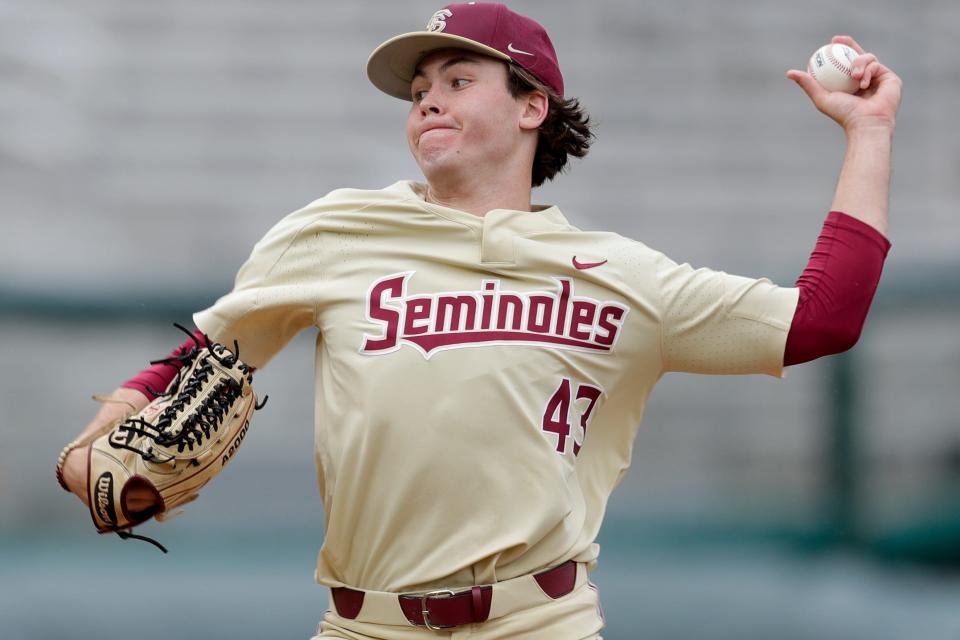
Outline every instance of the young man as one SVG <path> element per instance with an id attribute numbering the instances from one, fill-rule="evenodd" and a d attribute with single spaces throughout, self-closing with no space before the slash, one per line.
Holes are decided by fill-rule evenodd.
<path id="1" fill-rule="evenodd" d="M 316 379 L 316 460 L 327 525 L 315 578 L 331 590 L 331 606 L 317 631 L 320 638 L 417 638 L 442 637 L 576 639 L 597 637 L 604 624 L 598 596 L 587 576 L 599 559 L 596 542 L 607 499 L 630 464 L 632 443 L 653 385 L 668 371 L 782 375 L 783 367 L 846 349 L 856 343 L 886 255 L 887 196 L 891 137 L 900 97 L 900 80 L 871 54 L 860 55 L 853 71 L 863 90 L 856 96 L 826 92 L 805 72 L 788 71 L 820 110 L 845 128 L 848 148 L 832 209 L 810 263 L 794 288 L 679 264 L 642 244 L 611 233 L 580 232 L 555 207 L 531 206 L 531 189 L 560 172 L 570 155 L 584 156 L 590 144 L 589 118 L 566 96 L 554 48 L 541 25 L 499 4 L 450 4 L 433 16 L 426 31 L 397 36 L 373 51 L 367 75 L 383 92 L 411 102 L 406 128 L 409 146 L 427 181 L 402 181 L 379 191 L 340 189 L 283 219 L 256 245 L 230 293 L 194 318 L 199 329 L 225 345 L 237 340 L 247 363 L 261 368 L 302 328 L 318 327 Z M 114 396 L 142 408 L 173 367 L 157 366 L 125 384 Z M 63 469 L 65 484 L 84 498 L 84 450 L 70 452 Z M 88 430 L 124 410 L 108 403 Z"/>

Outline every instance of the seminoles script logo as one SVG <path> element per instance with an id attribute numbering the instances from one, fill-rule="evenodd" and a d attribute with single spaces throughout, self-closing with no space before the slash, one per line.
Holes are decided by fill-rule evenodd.
<path id="1" fill-rule="evenodd" d="M 407 285 L 415 272 L 411 271 L 387 276 L 373 283 L 367 293 L 366 318 L 381 329 L 378 335 L 367 334 L 359 353 L 376 355 L 395 351 L 405 344 L 415 347 L 428 359 L 435 351 L 454 348 L 511 344 L 542 345 L 601 353 L 610 352 L 615 345 L 629 308 L 619 303 L 575 296 L 572 279 L 556 278 L 556 292 L 528 292 L 500 291 L 500 280 L 483 280 L 479 290 L 416 295 L 407 294 Z"/>

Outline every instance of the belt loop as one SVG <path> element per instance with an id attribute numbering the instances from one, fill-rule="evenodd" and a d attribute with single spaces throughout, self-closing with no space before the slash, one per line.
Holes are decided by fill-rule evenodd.
<path id="1" fill-rule="evenodd" d="M 472 600 L 473 618 L 474 622 L 482 622 L 486 620 L 489 610 L 485 611 L 483 610 L 482 597 L 482 589 L 478 586 L 473 586 L 471 590 L 472 594 Z"/>

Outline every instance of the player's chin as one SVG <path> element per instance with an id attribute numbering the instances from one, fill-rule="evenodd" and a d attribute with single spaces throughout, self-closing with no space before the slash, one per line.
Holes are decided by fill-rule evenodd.
<path id="1" fill-rule="evenodd" d="M 432 145 L 421 145 L 415 153 L 415 158 L 422 172 L 427 175 L 448 171 L 453 168 L 458 158 L 456 151 L 447 146 L 430 144 Z"/>
<path id="2" fill-rule="evenodd" d="M 455 141 L 452 136 L 439 134 L 433 134 L 429 132 L 420 138 L 415 147 L 415 154 L 423 158 L 440 156 L 444 154 L 450 154 L 454 149 L 455 145 Z"/>

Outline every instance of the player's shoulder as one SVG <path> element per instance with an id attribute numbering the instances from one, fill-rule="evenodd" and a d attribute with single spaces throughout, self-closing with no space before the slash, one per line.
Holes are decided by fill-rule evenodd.
<path id="1" fill-rule="evenodd" d="M 408 181 L 399 181 L 386 187 L 377 189 L 368 189 L 348 187 L 334 189 L 323 196 L 312 201 L 290 214 L 284 219 L 292 221 L 309 221 L 326 217 L 347 217 L 386 206 L 394 207 L 406 201 L 410 196 Z"/>
<path id="2" fill-rule="evenodd" d="M 280 218 L 267 233 L 265 237 L 284 237 L 289 238 L 327 232 L 350 232 L 365 224 L 368 219 L 378 211 L 395 211 L 398 207 L 402 207 L 409 197 L 409 191 L 405 182 L 401 181 L 380 189 L 367 189 L 347 187 L 335 189 Z"/>
<path id="3" fill-rule="evenodd" d="M 410 187 L 410 181 L 400 180 L 386 187 L 374 189 L 347 187 L 335 189 L 308 204 L 306 208 L 322 212 L 346 209 L 363 209 L 382 204 L 395 204 L 409 198 L 412 194 Z"/>
<path id="4" fill-rule="evenodd" d="M 403 205 L 405 196 L 403 183 L 397 183 L 383 189 L 339 188 L 278 219 L 255 244 L 245 266 L 245 271 L 266 272 L 274 270 L 277 264 L 307 266 L 316 264 L 322 257 L 330 239 L 335 237 L 369 235 L 371 224 L 366 211 L 395 211 L 397 207 Z"/>

